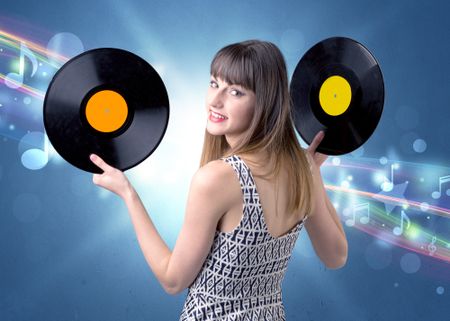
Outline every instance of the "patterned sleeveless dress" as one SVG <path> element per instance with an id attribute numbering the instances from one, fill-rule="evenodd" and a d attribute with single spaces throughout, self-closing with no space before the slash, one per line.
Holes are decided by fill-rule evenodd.
<path id="1" fill-rule="evenodd" d="M 289 260 L 297 239 L 307 217 L 298 223 L 287 233 L 279 237 L 272 237 L 267 228 L 253 177 L 248 167 L 238 155 L 233 155 L 222 159 L 231 165 L 239 178 L 244 200 L 243 209 L 243 216 L 238 226 L 231 232 L 216 231 L 211 249 L 198 275 L 190 287 L 180 317 L 179 321 L 206 320 L 275 320 L 285 320 L 285 312 L 282 300 L 282 283 Z"/>

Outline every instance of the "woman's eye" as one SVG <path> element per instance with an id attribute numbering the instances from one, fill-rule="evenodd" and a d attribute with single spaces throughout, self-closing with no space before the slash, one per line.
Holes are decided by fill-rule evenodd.
<path id="1" fill-rule="evenodd" d="M 210 87 L 216 88 L 217 86 L 216 82 L 212 81 L 210 81 Z"/>
<path id="2" fill-rule="evenodd" d="M 232 95 L 237 96 L 242 96 L 242 92 L 241 92 L 237 90 L 233 89 L 231 92 Z"/>

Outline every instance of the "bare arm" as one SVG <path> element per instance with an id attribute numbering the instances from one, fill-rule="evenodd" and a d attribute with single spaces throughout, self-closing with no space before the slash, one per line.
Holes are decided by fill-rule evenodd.
<path id="1" fill-rule="evenodd" d="M 309 163 L 313 181 L 312 212 L 305 224 L 309 236 L 315 251 L 324 264 L 329 268 L 336 269 L 345 265 L 348 254 L 348 244 L 346 238 L 345 233 L 335 209 L 327 195 L 320 172 L 320 167 L 329 156 L 315 151 L 324 137 L 324 131 L 317 134 L 306 151 L 306 157 Z"/>
<path id="2" fill-rule="evenodd" d="M 172 252 L 159 234 L 145 208 L 140 198 L 132 186 L 129 187 L 123 198 L 128 209 L 129 215 L 133 225 L 137 238 L 139 244 L 143 254 L 149 266 L 166 292 L 169 292 L 169 280 L 166 280 L 166 273 L 170 257 Z"/>
<path id="3" fill-rule="evenodd" d="M 333 215 L 331 215 L 336 224 L 344 237 L 345 238 L 346 236 L 344 230 L 337 213 L 334 206 L 328 196 L 325 189 L 324 188 L 325 194 L 325 198 L 327 207 L 330 213 L 333 213 Z"/>
<path id="4" fill-rule="evenodd" d="M 131 186 L 124 198 L 142 251 L 148 264 L 168 294 L 178 294 L 190 285 L 196 278 L 207 256 L 212 245 L 218 221 L 224 212 L 228 210 L 232 200 L 236 199 L 236 194 L 223 191 L 233 184 L 240 187 L 232 168 L 221 159 L 207 164 L 196 172 L 192 180 L 188 197 L 184 222 L 173 250 L 171 251 L 158 233 L 137 194 Z M 240 188 L 237 188 L 237 199 L 240 200 L 241 194 Z"/>
<path id="5" fill-rule="evenodd" d="M 336 269 L 345 265 L 348 253 L 348 245 L 344 231 L 336 211 L 327 194 L 319 171 L 313 173 L 314 187 L 314 193 L 313 214 L 305 222 L 305 226 L 315 251 L 324 264 L 329 268 Z"/>
<path id="6" fill-rule="evenodd" d="M 110 166 L 94 154 L 91 159 L 97 166 L 103 170 L 103 174 L 94 174 L 93 179 L 94 183 L 117 194 L 125 201 L 140 247 L 149 266 L 166 292 L 170 294 L 177 294 L 193 283 L 199 272 L 212 245 L 218 221 L 223 214 L 233 205 L 236 200 L 241 200 L 241 190 L 232 168 L 222 160 L 212 161 L 198 170 L 192 180 L 188 197 L 184 222 L 173 251 L 170 250 L 156 229 L 141 200 L 123 172 Z M 234 184 L 237 188 L 229 189 Z"/>

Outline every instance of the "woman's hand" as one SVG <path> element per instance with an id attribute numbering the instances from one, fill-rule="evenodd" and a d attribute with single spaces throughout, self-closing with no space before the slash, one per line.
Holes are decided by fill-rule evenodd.
<path id="1" fill-rule="evenodd" d="M 325 134 L 324 131 L 320 131 L 315 137 L 309 146 L 306 150 L 306 155 L 310 162 L 312 172 L 315 173 L 325 161 L 328 157 L 328 155 L 317 152 L 315 151 L 322 140 Z"/>
<path id="2" fill-rule="evenodd" d="M 104 171 L 102 174 L 93 174 L 93 183 L 106 189 L 116 194 L 122 198 L 124 198 L 131 187 L 131 185 L 128 180 L 124 173 L 120 170 L 113 167 L 109 165 L 102 159 L 98 155 L 92 154 L 90 156 L 90 160 L 101 169 Z"/>

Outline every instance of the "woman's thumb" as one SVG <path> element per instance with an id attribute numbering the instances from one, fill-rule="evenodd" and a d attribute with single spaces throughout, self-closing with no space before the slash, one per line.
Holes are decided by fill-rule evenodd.
<path id="1" fill-rule="evenodd" d="M 93 179 L 92 179 L 94 184 L 98 185 L 99 184 L 101 175 L 99 174 L 93 174 Z"/>

